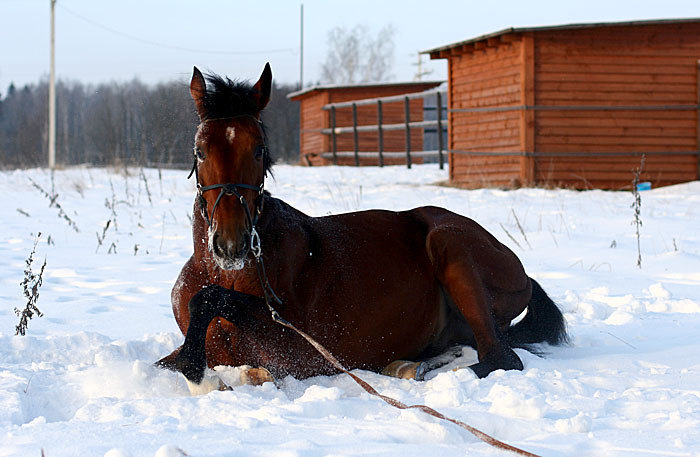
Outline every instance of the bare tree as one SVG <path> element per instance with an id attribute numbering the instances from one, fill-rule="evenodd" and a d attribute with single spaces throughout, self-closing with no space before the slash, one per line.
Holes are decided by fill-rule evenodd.
<path id="1" fill-rule="evenodd" d="M 329 31 L 327 44 L 328 48 L 326 59 L 321 68 L 321 78 L 323 83 L 340 84 L 346 84 L 387 81 L 392 77 L 391 72 L 394 61 L 394 45 L 393 41 L 395 30 L 391 24 L 382 28 L 375 37 L 371 36 L 367 27 L 363 25 L 358 25 L 351 29 L 344 27 L 335 27 Z"/>
<path id="2" fill-rule="evenodd" d="M 263 119 L 266 125 L 267 142 L 272 156 L 276 161 L 292 163 L 296 163 L 299 159 L 299 109 L 298 102 L 290 101 L 286 95 L 297 89 L 295 85 L 279 85 L 275 83 L 272 88 L 272 93 L 270 102 L 263 113 Z"/>

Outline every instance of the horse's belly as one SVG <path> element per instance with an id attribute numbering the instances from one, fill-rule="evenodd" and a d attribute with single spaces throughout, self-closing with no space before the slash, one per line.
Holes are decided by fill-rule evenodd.
<path id="1" fill-rule="evenodd" d="M 349 294 L 341 299 L 336 295 L 334 310 L 328 310 L 330 315 L 336 314 L 338 318 L 324 325 L 326 331 L 319 331 L 327 334 L 330 328 L 332 334 L 328 336 L 336 352 L 355 367 L 374 369 L 380 369 L 396 359 L 415 359 L 429 346 L 442 325 L 439 288 L 436 283 L 415 278 L 394 287 L 388 286 L 380 288 L 377 294 L 368 294 L 366 288 L 359 293 Z M 357 293 L 362 289 L 362 284 L 356 284 L 354 288 Z M 342 307 L 342 311 L 337 308 L 338 304 Z"/>

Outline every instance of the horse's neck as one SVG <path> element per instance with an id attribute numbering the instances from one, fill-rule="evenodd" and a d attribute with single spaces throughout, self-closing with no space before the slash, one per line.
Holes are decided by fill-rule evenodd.
<path id="1" fill-rule="evenodd" d="M 263 250 L 266 248 L 265 243 L 267 241 L 273 243 L 280 238 L 282 234 L 290 235 L 294 232 L 303 230 L 309 217 L 305 214 L 283 201 L 266 194 L 263 210 L 257 229 L 261 237 L 263 244 Z"/>

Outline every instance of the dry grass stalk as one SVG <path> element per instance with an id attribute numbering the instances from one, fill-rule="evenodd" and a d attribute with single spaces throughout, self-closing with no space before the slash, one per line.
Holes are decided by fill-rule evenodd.
<path id="1" fill-rule="evenodd" d="M 149 187 L 147 178 L 144 171 L 143 167 L 142 166 L 139 173 L 139 177 L 144 183 L 145 189 L 148 199 L 150 206 L 153 207 L 153 205 L 151 193 Z"/>
<path id="2" fill-rule="evenodd" d="M 638 257 L 637 258 L 637 265 L 641 270 L 642 266 L 642 263 L 640 241 L 640 229 L 643 224 L 640 216 L 641 212 L 641 196 L 639 192 L 638 186 L 640 182 L 640 178 L 645 162 L 645 155 L 642 155 L 640 165 L 634 172 L 634 176 L 632 186 L 632 192 L 634 199 L 634 201 L 631 206 L 634 211 L 634 218 L 631 224 L 635 226 L 636 233 Z"/>
<path id="3" fill-rule="evenodd" d="M 504 231 L 511 240 L 521 249 L 523 249 L 521 245 L 519 243 L 510 233 L 503 225 L 504 224 L 499 223 L 499 224 Z"/>
<path id="4" fill-rule="evenodd" d="M 29 256 L 25 261 L 26 265 L 24 272 L 24 278 L 20 284 L 23 288 L 23 293 L 27 299 L 27 303 L 22 311 L 16 307 L 14 310 L 15 314 L 21 318 L 16 328 L 16 335 L 25 335 L 29 321 L 35 316 L 42 317 L 43 314 L 36 305 L 39 297 L 39 289 L 43 282 L 43 275 L 46 264 L 45 258 L 38 274 L 35 274 L 32 270 L 32 266 L 36 249 L 41 233 L 38 234 L 35 240 L 33 248 Z"/>
<path id="5" fill-rule="evenodd" d="M 34 187 L 47 198 L 49 199 L 49 207 L 56 207 L 58 210 L 58 216 L 66 220 L 70 227 L 78 234 L 79 230 L 76 224 L 67 214 L 61 205 L 57 201 L 59 195 L 52 190 L 51 194 L 45 190 L 40 185 L 30 178 L 28 178 Z M 53 179 L 52 181 L 52 188 L 53 186 Z"/>
<path id="6" fill-rule="evenodd" d="M 512 208 L 511 210 L 514 217 L 518 228 L 525 241 L 529 247 L 531 249 L 533 248 L 532 247 L 528 240 L 524 230 L 520 223 L 518 218 L 516 214 Z"/>
<path id="7" fill-rule="evenodd" d="M 110 218 L 106 223 L 104 227 L 103 228 L 101 236 L 98 231 L 97 233 L 96 231 L 97 243 L 98 243 L 95 252 L 96 254 L 102 245 L 106 236 L 106 233 L 109 228 L 112 221 Z"/>

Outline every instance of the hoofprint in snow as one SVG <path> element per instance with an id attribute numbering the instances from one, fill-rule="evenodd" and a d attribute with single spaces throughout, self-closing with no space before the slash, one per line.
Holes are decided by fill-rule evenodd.
<path id="1" fill-rule="evenodd" d="M 82 168 L 55 172 L 37 170 L 0 172 L 0 201 L 3 212 L 0 245 L 0 456 L 71 456 L 309 456 L 502 455 L 463 430 L 415 411 L 399 411 L 366 394 L 345 375 L 298 380 L 286 378 L 278 385 L 238 386 L 192 398 L 181 375 L 153 368 L 152 364 L 184 341 L 171 314 L 169 292 L 182 265 L 191 253 L 190 216 L 195 190 L 183 171 L 129 170 L 128 176 L 122 171 Z M 474 362 L 475 352 L 465 347 L 462 357 L 420 382 L 392 379 L 373 373 L 356 371 L 381 392 L 408 404 L 423 403 L 508 442 L 543 456 L 638 456 L 643 455 L 700 456 L 700 182 L 642 192 L 642 269 L 638 268 L 631 193 L 532 189 L 467 191 L 435 185 L 447 175 L 432 164 L 406 168 L 304 168 L 278 165 L 267 189 L 304 212 L 316 216 L 370 208 L 404 209 L 424 205 L 440 205 L 476 220 L 519 254 L 530 276 L 538 280 L 564 311 L 572 338 L 571 346 L 549 348 L 544 359 L 518 349 L 525 371 L 495 372 L 480 381 L 467 369 L 452 370 Z M 12 310 L 26 304 L 20 287 L 26 260 L 38 232 L 42 232 L 34 262 L 35 272 L 47 260 L 38 306 L 46 315 L 30 321 L 26 337 L 13 336 L 18 319 Z M 29 179 L 56 197 L 65 215 L 77 225 L 78 233 Z M 222 379 L 235 379 L 235 370 L 219 369 Z"/>

